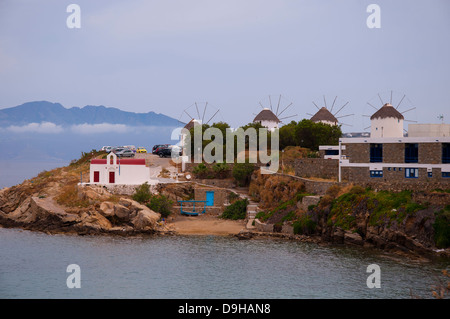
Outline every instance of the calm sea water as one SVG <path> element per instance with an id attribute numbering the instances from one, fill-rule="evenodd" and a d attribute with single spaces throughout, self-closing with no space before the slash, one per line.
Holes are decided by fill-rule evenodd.
<path id="1" fill-rule="evenodd" d="M 410 292 L 425 298 L 431 297 L 430 286 L 436 283 L 436 275 L 449 264 L 445 262 L 418 263 L 395 259 L 379 252 L 349 247 L 325 247 L 314 244 L 273 240 L 260 240 L 240 241 L 233 238 L 212 236 L 135 238 L 90 237 L 55 235 L 12 229 L 0 229 L 0 298 L 211 298 L 411 298 Z M 368 264 L 379 264 L 381 271 L 381 288 L 369 289 L 365 283 L 369 274 L 365 272 Z M 69 264 L 78 264 L 81 271 L 81 288 L 67 288 L 66 281 L 69 275 L 66 271 Z"/>
<path id="2" fill-rule="evenodd" d="M 272 240 L 260 240 L 240 241 L 233 238 L 209 236 L 146 238 L 85 237 L 60 235 L 48 235 L 42 233 L 0 228 L 0 298 L 411 298 L 411 293 L 426 298 L 431 297 L 431 286 L 435 284 L 441 270 L 449 267 L 448 261 L 443 260 L 427 263 L 418 263 L 392 257 L 381 252 L 350 247 L 325 247 L 314 244 Z M 4 162 L 0 167 L 0 188 L 14 185 L 41 172 L 65 165 L 59 162 Z M 369 264 L 378 264 L 381 269 L 381 289 L 368 289 L 366 282 L 369 275 L 366 270 Z M 65 283 L 69 274 L 66 270 L 69 264 L 78 264 L 81 270 L 81 288 L 69 289 Z"/>
<path id="3" fill-rule="evenodd" d="M 40 161 L 30 162 L 32 161 L 22 161 L 0 160 L 0 189 L 4 187 L 10 187 L 22 183 L 26 179 L 32 178 L 36 176 L 41 172 L 45 170 L 51 170 L 58 167 L 62 167 L 68 165 L 68 162 Z"/>

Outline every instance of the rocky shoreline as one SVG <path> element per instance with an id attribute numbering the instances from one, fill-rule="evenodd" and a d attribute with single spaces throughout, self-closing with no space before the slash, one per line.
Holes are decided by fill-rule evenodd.
<path id="1" fill-rule="evenodd" d="M 334 222 L 330 224 L 331 211 L 329 206 L 319 204 L 314 208 L 305 212 L 305 216 L 315 224 L 314 229 L 305 229 L 294 235 L 292 224 L 288 225 L 290 232 L 283 232 L 281 227 L 274 227 L 264 230 L 246 228 L 246 221 L 239 224 L 221 224 L 224 220 L 211 216 L 208 221 L 194 217 L 191 221 L 196 221 L 197 225 L 182 223 L 178 224 L 192 228 L 177 229 L 177 216 L 172 217 L 163 222 L 160 214 L 124 195 L 113 195 L 101 186 L 78 185 L 78 178 L 67 168 L 61 168 L 56 171 L 46 172 L 31 180 L 26 180 L 22 184 L 0 190 L 0 227 L 9 228 L 16 228 L 53 234 L 127 236 L 206 235 L 229 235 L 241 240 L 264 238 L 272 238 L 330 245 L 351 245 L 366 248 L 374 248 L 416 258 L 450 257 L 450 248 L 440 249 L 435 248 L 433 224 L 435 220 L 435 208 L 431 207 L 408 215 L 401 221 L 385 220 L 374 226 L 370 221 L 373 211 L 367 201 L 360 201 L 351 214 L 353 227 L 345 229 Z"/>

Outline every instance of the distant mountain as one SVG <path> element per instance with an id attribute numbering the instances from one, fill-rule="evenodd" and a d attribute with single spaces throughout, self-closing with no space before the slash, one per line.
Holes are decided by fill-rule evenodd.
<path id="1" fill-rule="evenodd" d="M 36 101 L 5 109 L 0 109 L 0 156 L 0 160 L 27 161 L 69 161 L 80 157 L 81 152 L 100 148 L 106 145 L 114 146 L 127 145 L 143 146 L 149 149 L 156 144 L 170 144 L 178 142 L 172 140 L 172 130 L 181 125 L 177 120 L 162 114 L 158 114 L 154 112 L 142 113 L 127 112 L 116 108 L 101 106 L 92 106 L 65 108 L 61 104 L 44 101 Z M 48 121 L 54 124 L 41 124 Z M 92 127 L 83 125 L 87 124 Z"/>
<path id="2" fill-rule="evenodd" d="M 46 101 L 34 101 L 10 108 L 0 109 L 0 127 L 7 127 L 13 125 L 19 126 L 34 123 L 51 122 L 55 124 L 64 126 L 82 124 L 99 124 L 103 123 L 122 124 L 133 126 L 171 126 L 176 127 L 181 124 L 175 119 L 165 115 L 153 112 L 143 113 L 138 113 L 123 111 L 117 108 L 101 106 L 93 106 L 89 105 L 81 108 L 77 107 L 67 108 L 58 103 L 53 103 Z"/>

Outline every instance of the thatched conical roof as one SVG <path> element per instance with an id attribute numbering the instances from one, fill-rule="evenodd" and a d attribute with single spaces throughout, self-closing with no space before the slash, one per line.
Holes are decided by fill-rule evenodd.
<path id="1" fill-rule="evenodd" d="M 185 129 L 190 130 L 192 128 L 197 125 L 200 125 L 199 121 L 195 119 L 191 119 L 191 121 L 187 123 L 184 127 Z"/>
<path id="2" fill-rule="evenodd" d="M 371 120 L 375 119 L 394 118 L 403 120 L 404 116 L 390 104 L 386 103 L 377 111 L 370 117 Z"/>
<path id="3" fill-rule="evenodd" d="M 272 121 L 278 123 L 282 122 L 278 119 L 278 118 L 270 109 L 266 108 L 265 108 L 254 118 L 253 122 L 260 121 Z"/>
<path id="4" fill-rule="evenodd" d="M 322 107 L 316 114 L 311 117 L 311 121 L 316 122 L 325 121 L 329 122 L 338 123 L 338 122 L 337 118 L 327 109 L 328 108 Z"/>

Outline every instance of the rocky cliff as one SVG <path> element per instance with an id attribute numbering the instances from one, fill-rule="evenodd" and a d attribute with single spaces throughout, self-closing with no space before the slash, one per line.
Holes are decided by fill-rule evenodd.
<path id="1" fill-rule="evenodd" d="M 255 176 L 250 187 L 250 193 L 259 203 L 260 211 L 256 216 L 258 220 L 255 225 L 259 231 L 289 234 L 293 237 L 297 236 L 313 238 L 317 241 L 338 244 L 346 244 L 377 248 L 420 256 L 429 255 L 439 255 L 450 256 L 450 193 L 441 191 L 429 192 L 414 192 L 406 190 L 401 192 L 378 191 L 350 185 L 343 187 L 335 185 L 329 187 L 325 194 L 314 196 L 303 193 L 302 184 L 291 179 L 283 179 L 279 176 Z M 295 192 L 284 199 L 285 193 Z M 306 199 L 315 200 L 310 202 Z"/>
<path id="2" fill-rule="evenodd" d="M 66 167 L 56 169 L 48 172 L 44 171 L 34 178 L 26 181 L 19 185 L 0 190 L 0 225 L 4 227 L 16 227 L 25 229 L 42 231 L 50 233 L 71 233 L 83 235 L 88 234 L 107 234 L 130 235 L 143 234 L 170 233 L 171 231 L 166 225 L 160 222 L 161 215 L 133 200 L 128 196 L 113 195 L 100 186 L 78 186 L 80 170 L 87 177 L 90 157 L 85 158 Z M 96 153 L 89 156 L 96 156 Z"/>

